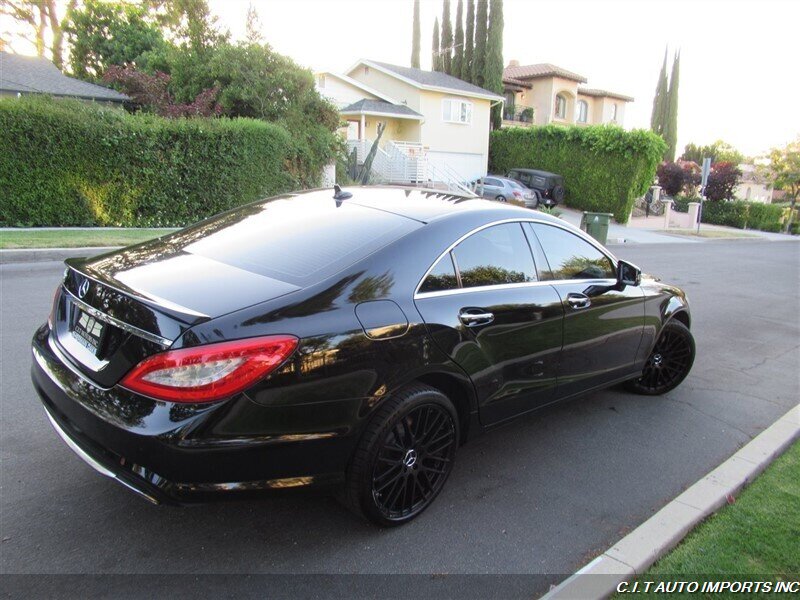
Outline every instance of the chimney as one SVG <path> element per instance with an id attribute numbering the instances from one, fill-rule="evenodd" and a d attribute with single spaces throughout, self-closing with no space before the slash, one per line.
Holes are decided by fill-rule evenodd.
<path id="1" fill-rule="evenodd" d="M 520 65 L 519 61 L 515 59 L 513 59 L 509 61 L 508 67 L 519 67 Z"/>

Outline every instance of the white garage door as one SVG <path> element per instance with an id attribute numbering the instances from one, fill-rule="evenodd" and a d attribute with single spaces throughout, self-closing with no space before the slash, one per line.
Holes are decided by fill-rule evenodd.
<path id="1" fill-rule="evenodd" d="M 428 151 L 428 162 L 436 168 L 445 173 L 454 173 L 458 175 L 460 180 L 466 182 L 472 182 L 486 175 L 487 161 L 486 155 L 481 154 L 444 152 Z"/>

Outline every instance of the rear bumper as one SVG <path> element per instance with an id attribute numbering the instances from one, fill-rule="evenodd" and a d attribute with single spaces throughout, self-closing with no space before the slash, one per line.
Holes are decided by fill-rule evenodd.
<path id="1" fill-rule="evenodd" d="M 187 503 L 215 499 L 228 492 L 255 492 L 312 486 L 333 486 L 342 483 L 347 462 L 355 442 L 354 435 L 332 436 L 319 439 L 267 440 L 251 437 L 229 440 L 221 444 L 205 444 L 202 437 L 192 437 L 188 445 L 185 432 L 190 429 L 208 429 L 217 414 L 215 408 L 205 408 L 182 420 L 176 417 L 169 404 L 143 399 L 137 406 L 134 399 L 115 390 L 96 387 L 78 373 L 52 348 L 47 328 L 43 327 L 34 336 L 33 347 L 32 381 L 53 427 L 69 447 L 96 471 L 115 480 L 152 503 Z M 97 412 L 98 398 L 119 406 L 119 414 L 102 415 Z M 128 414 L 132 405 L 140 412 L 132 418 Z M 148 431 L 148 421 L 156 424 Z M 167 418 L 158 418 L 161 412 L 165 413 Z"/>

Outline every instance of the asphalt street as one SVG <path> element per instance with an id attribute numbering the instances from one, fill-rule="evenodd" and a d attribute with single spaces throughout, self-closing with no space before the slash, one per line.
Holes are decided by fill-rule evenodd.
<path id="1" fill-rule="evenodd" d="M 531 598 L 596 556 L 737 450 L 796 404 L 800 395 L 800 243 L 738 240 L 687 244 L 615 246 L 613 252 L 689 292 L 698 354 L 692 374 L 680 387 L 664 397 L 648 398 L 613 389 L 542 410 L 461 447 L 452 477 L 436 503 L 417 520 L 401 528 L 383 530 L 359 521 L 329 497 L 305 494 L 186 507 L 152 507 L 116 483 L 95 473 L 68 449 L 50 427 L 29 380 L 29 340 L 36 326 L 45 320 L 62 267 L 55 263 L 0 266 L 1 369 L 0 394 L 0 571 L 4 574 L 230 574 L 490 574 L 542 575 L 523 580 L 521 594 Z M 341 595 L 342 579 L 325 579 L 325 587 L 315 587 L 311 578 L 280 578 L 284 586 L 305 585 L 309 596 Z M 245 589 L 279 581 L 237 577 L 226 581 Z M 460 578 L 453 582 L 474 592 L 476 584 L 502 580 Z M 408 584 L 413 578 L 381 579 L 390 592 Z M 45 589 L 56 596 L 70 580 L 54 579 Z M 41 578 L 5 579 L 5 587 L 46 581 Z M 157 577 L 137 580 L 153 586 Z"/>

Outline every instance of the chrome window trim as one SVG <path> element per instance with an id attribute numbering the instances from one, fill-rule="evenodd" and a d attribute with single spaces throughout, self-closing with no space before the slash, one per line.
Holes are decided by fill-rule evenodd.
<path id="1" fill-rule="evenodd" d="M 563 230 L 589 243 L 610 260 L 616 269 L 619 260 L 595 240 L 582 231 L 567 223 L 561 224 L 535 218 L 511 218 L 491 222 L 478 227 L 461 236 L 436 258 L 419 281 L 415 289 L 413 299 L 424 298 L 443 295 L 449 295 L 466 292 L 504 289 L 540 285 L 552 285 L 564 282 L 570 282 L 575 283 L 612 281 L 608 279 L 584 279 L 552 280 L 503 284 L 465 288 L 460 287 L 449 290 L 444 290 L 429 292 L 420 292 L 420 287 L 433 268 L 445 254 L 451 253 L 456 246 L 468 237 L 486 228 L 507 223 L 534 223 L 552 226 Z M 457 263 L 453 254 L 452 256 L 456 269 L 456 276 L 460 279 Z M 546 257 L 546 249 L 542 249 Z"/>
<path id="2" fill-rule="evenodd" d="M 66 286 L 62 286 L 63 291 L 67 294 L 69 301 L 75 304 L 83 311 L 100 320 L 117 327 L 128 333 L 165 347 L 171 346 L 174 341 L 138 328 L 109 315 L 91 306 L 74 295 Z"/>

